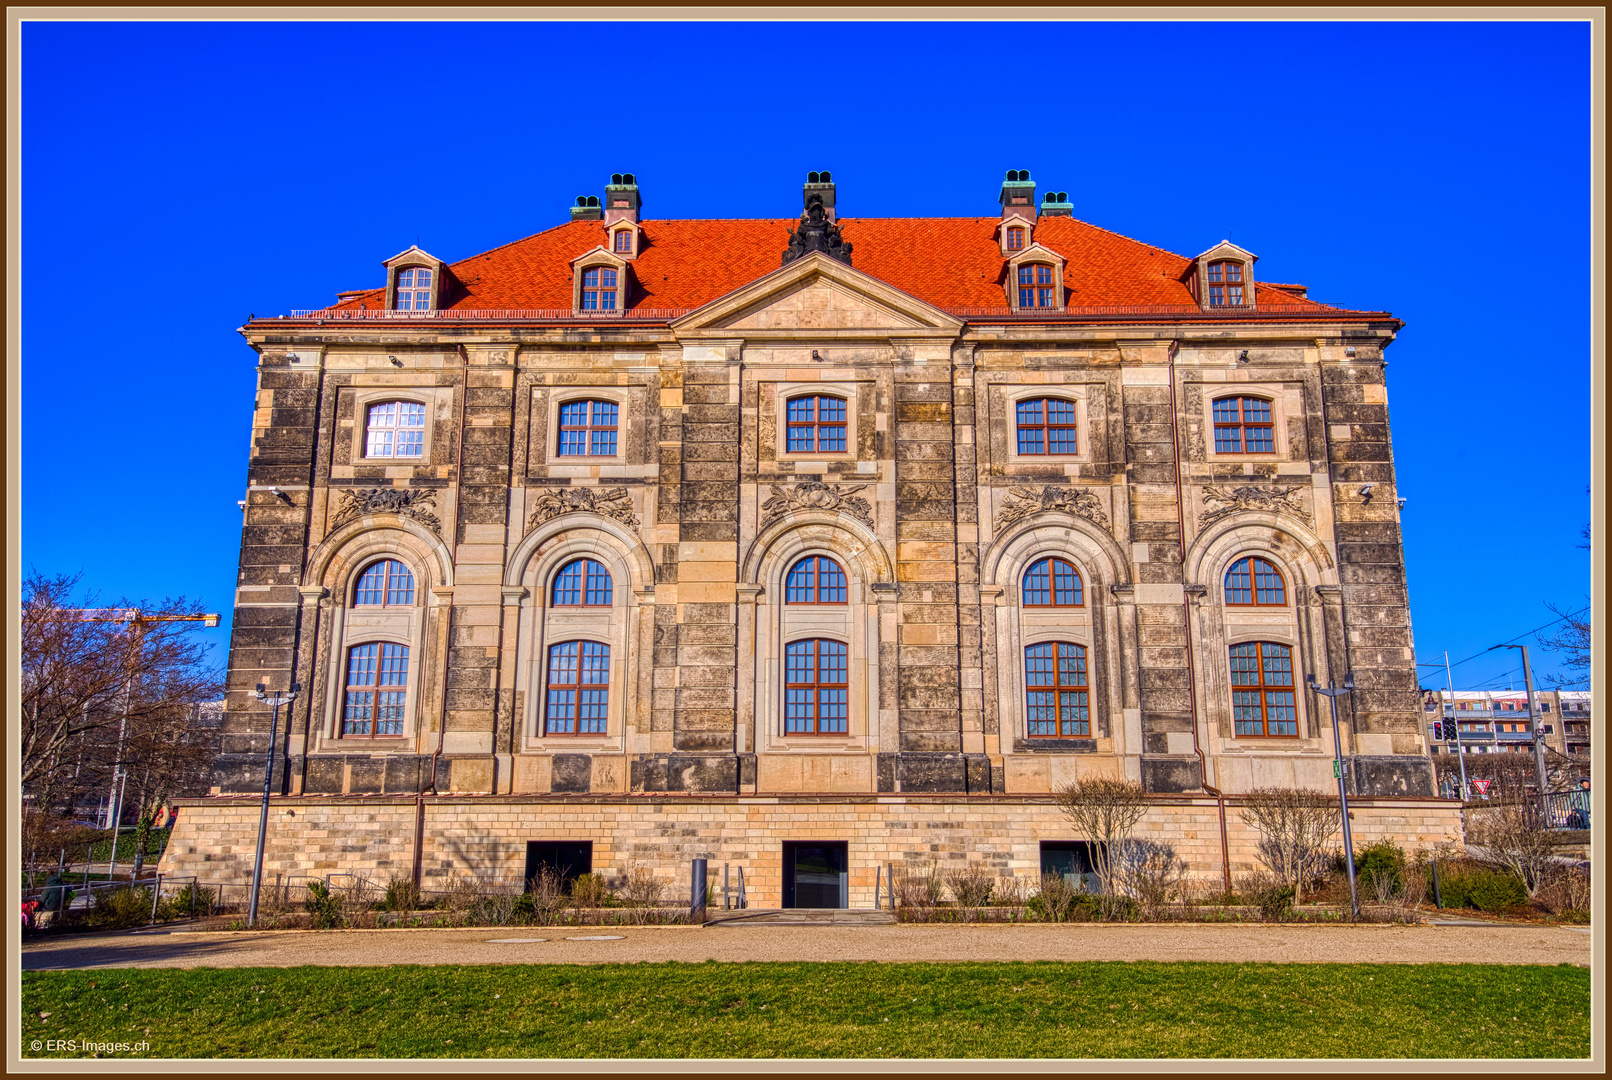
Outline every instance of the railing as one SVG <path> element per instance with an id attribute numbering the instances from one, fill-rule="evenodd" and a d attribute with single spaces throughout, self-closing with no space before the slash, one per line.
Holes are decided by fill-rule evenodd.
<path id="1" fill-rule="evenodd" d="M 1097 305 L 1071 306 L 1054 310 L 1012 310 L 1008 308 L 942 307 L 938 309 L 963 320 L 1030 322 L 1093 318 L 1184 317 L 1231 321 L 1253 317 L 1324 318 L 1335 315 L 1393 317 L 1385 312 L 1338 308 L 1296 308 L 1283 305 L 1206 308 L 1195 305 Z M 323 321 L 579 321 L 643 320 L 648 321 L 671 321 L 698 309 L 693 308 L 602 310 L 553 309 L 449 309 L 418 311 L 371 308 L 326 308 L 322 309 L 293 309 L 291 313 L 274 319 L 309 319 Z"/>
<path id="2" fill-rule="evenodd" d="M 1575 791 L 1547 793 L 1545 800 L 1546 812 L 1552 828 L 1587 829 L 1591 827 L 1591 792 Z"/>

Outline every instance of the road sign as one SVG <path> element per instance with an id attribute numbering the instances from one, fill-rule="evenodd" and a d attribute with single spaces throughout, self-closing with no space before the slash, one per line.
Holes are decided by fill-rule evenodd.
<path id="1" fill-rule="evenodd" d="M 1473 786 L 1477 791 L 1480 797 L 1487 798 L 1488 792 L 1492 780 L 1484 779 L 1474 779 L 1472 782 Z"/>
<path id="2" fill-rule="evenodd" d="M 1340 778 L 1342 774 L 1341 771 L 1341 763 L 1334 761 L 1333 764 L 1334 778 Z"/>

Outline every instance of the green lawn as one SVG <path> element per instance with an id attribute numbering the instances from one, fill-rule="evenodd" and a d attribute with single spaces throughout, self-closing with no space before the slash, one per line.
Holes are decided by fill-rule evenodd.
<path id="1" fill-rule="evenodd" d="M 680 964 L 250 969 L 112 969 L 22 973 L 24 1057 L 82 1056 L 29 1050 L 33 1040 L 64 1039 L 149 1043 L 151 1057 L 491 1057 L 881 1057 L 1572 1058 L 1590 1054 L 1590 972 L 1570 966 L 1133 963 L 858 964 L 853 963 Z"/>

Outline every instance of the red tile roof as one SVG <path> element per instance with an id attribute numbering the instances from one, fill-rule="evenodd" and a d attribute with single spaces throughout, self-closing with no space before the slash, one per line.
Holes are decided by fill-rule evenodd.
<path id="1" fill-rule="evenodd" d="M 853 267 L 942 309 L 1008 310 L 1000 278 L 1005 265 L 994 233 L 1000 218 L 840 218 L 843 239 L 853 244 Z M 696 309 L 780 267 L 794 218 L 643 220 L 641 253 L 631 263 L 630 309 Z M 1182 278 L 1192 260 L 1069 217 L 1041 217 L 1032 240 L 1063 257 L 1067 306 L 1077 308 L 1113 305 L 1196 305 Z M 461 287 L 453 291 L 445 310 L 570 309 L 573 302 L 571 262 L 609 239 L 601 221 L 574 221 L 451 264 L 451 273 Z M 1337 311 L 1256 282 L 1257 303 L 1292 310 Z M 376 289 L 336 305 L 341 308 L 380 307 L 385 290 Z"/>

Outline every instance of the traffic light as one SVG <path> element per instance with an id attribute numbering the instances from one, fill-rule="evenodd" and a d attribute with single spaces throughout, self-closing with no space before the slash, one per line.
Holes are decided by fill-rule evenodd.
<path id="1" fill-rule="evenodd" d="M 1453 741 L 1457 739 L 1457 735 L 1456 722 L 1452 720 L 1442 720 L 1438 722 L 1438 739 L 1445 741 Z"/>

